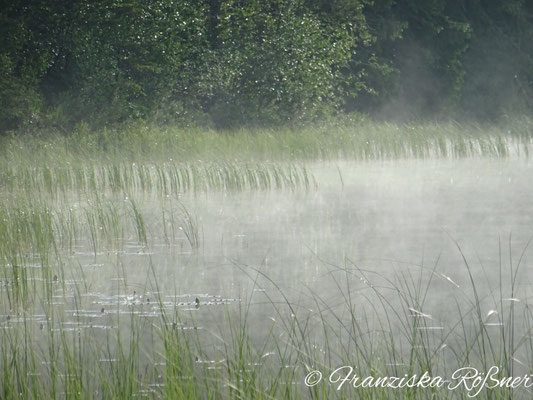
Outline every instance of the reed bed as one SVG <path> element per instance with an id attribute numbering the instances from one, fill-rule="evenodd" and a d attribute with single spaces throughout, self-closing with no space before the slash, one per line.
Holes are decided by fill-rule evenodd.
<path id="1" fill-rule="evenodd" d="M 266 164 L 232 163 L 225 162 L 211 163 L 184 163 L 164 162 L 159 164 L 153 163 L 148 164 L 124 163 L 104 165 L 63 164 L 17 167 L 8 166 L 4 168 L 1 181 L 3 189 L 10 192 L 21 191 L 32 193 L 41 193 L 56 196 L 67 193 L 79 195 L 102 192 L 112 192 L 139 193 L 165 195 L 192 191 L 227 190 L 274 190 L 308 188 L 316 184 L 304 165 L 287 164 L 281 165 L 270 163 Z"/>
<path id="2" fill-rule="evenodd" d="M 442 122 L 422 122 L 400 123 L 377 122 L 359 118 L 319 123 L 307 127 L 268 129 L 243 129 L 235 131 L 223 132 L 191 128 L 162 127 L 139 123 L 114 129 L 105 129 L 93 132 L 81 125 L 67 136 L 51 132 L 41 132 L 37 135 L 23 135 L 0 138 L 0 158 L 3 170 L 5 165 L 18 166 L 26 164 L 36 165 L 53 164 L 60 160 L 63 165 L 76 164 L 85 159 L 94 163 L 120 161 L 142 163 L 156 162 L 273 161 L 307 161 L 349 159 L 386 159 L 406 157 L 469 157 L 473 156 L 502 157 L 517 155 L 527 156 L 531 148 L 533 131 L 533 121 L 528 118 L 511 118 L 498 125 L 482 125 L 474 123 Z"/>
<path id="3" fill-rule="evenodd" d="M 68 307 L 74 307 L 75 321 L 65 319 L 64 308 L 52 305 L 49 286 L 62 286 L 61 282 L 49 280 L 34 288 L 32 299 L 35 306 L 31 309 L 3 307 L 0 341 L 2 351 L 0 385 L 3 398 L 115 398 L 242 399 L 469 398 L 477 389 L 462 385 L 453 390 L 442 388 L 354 388 L 351 382 L 343 383 L 338 379 L 347 375 L 345 371 L 330 375 L 341 366 L 352 366 L 360 377 L 398 377 L 427 374 L 450 379 L 457 367 L 470 366 L 486 373 L 492 366 L 499 366 L 498 377 L 529 375 L 533 355 L 531 333 L 531 306 L 524 298 L 516 304 L 505 299 L 511 293 L 520 297 L 513 279 L 510 287 L 500 287 L 486 298 L 479 297 L 476 284 L 460 289 L 450 283 L 448 289 L 456 304 L 456 310 L 442 329 L 437 329 L 426 305 L 438 277 L 435 267 L 422 269 L 417 273 L 387 277 L 373 274 L 347 259 L 343 266 L 326 265 L 330 279 L 338 285 L 335 304 L 311 291 L 307 291 L 307 302 L 289 300 L 291 296 L 258 267 L 236 266 L 249 274 L 254 287 L 271 288 L 260 295 L 251 295 L 234 308 L 225 310 L 221 327 L 196 320 L 156 295 L 151 303 L 135 302 L 124 306 L 117 296 L 116 307 L 108 311 L 86 311 L 89 306 L 81 285 L 73 292 Z M 483 388 L 473 397 L 495 399 L 530 398 L 530 392 L 523 388 L 513 389 L 505 386 L 491 389 Z M 255 305 L 266 301 L 270 306 L 271 319 L 260 323 L 264 330 L 260 340 L 252 333 L 258 322 L 254 315 Z M 306 377 L 313 371 L 321 371 L 324 380 L 316 385 L 305 385 Z M 144 290 L 157 294 L 158 281 L 154 274 Z M 491 324 L 485 309 L 496 306 Z M 521 265 L 514 265 L 509 272 L 516 274 Z M 130 289 L 119 285 L 116 292 L 122 293 Z M 130 313 L 124 316 L 119 311 L 125 309 Z M 465 259 L 465 269 L 472 268 Z"/>
<path id="4" fill-rule="evenodd" d="M 138 245 L 150 251 L 155 243 L 153 232 L 161 233 L 165 225 L 170 244 L 174 233 L 187 241 L 194 252 L 202 245 L 196 218 L 177 198 L 161 204 L 161 221 L 149 218 L 141 203 L 126 197 L 119 202 L 99 195 L 70 210 L 58 204 L 56 210 L 45 203 L 13 201 L 0 207 L 0 254 L 2 277 L 0 315 L 0 389 L 3 398 L 84 398 L 274 399 L 425 398 L 466 398 L 470 392 L 465 386 L 452 391 L 445 389 L 426 389 L 354 388 L 348 383 L 339 388 L 339 381 L 306 386 L 305 379 L 311 371 L 321 371 L 325 380 L 338 366 L 351 366 L 362 376 L 400 376 L 427 373 L 450 378 L 458 367 L 469 366 L 485 372 L 495 365 L 499 367 L 498 377 L 528 375 L 533 361 L 532 314 L 527 295 L 518 285 L 525 249 L 516 263 L 504 261 L 503 250 L 495 268 L 500 269 L 500 283 L 494 292 L 482 295 L 473 277 L 469 287 L 460 287 L 437 272 L 438 261 L 432 266 L 394 276 L 380 276 L 347 259 L 343 265 L 323 264 L 325 278 L 332 281 L 337 290 L 326 298 L 320 293 L 304 290 L 304 300 L 295 300 L 259 266 L 234 265 L 248 275 L 253 288 L 261 288 L 233 306 L 222 308 L 222 315 L 198 319 L 164 297 L 158 286 L 161 280 L 152 264 L 143 293 L 150 293 L 151 300 L 128 300 L 132 291 L 125 278 L 119 281 L 109 304 L 100 310 L 88 299 L 89 285 L 81 270 L 73 270 L 72 248 L 88 239 L 96 261 L 104 251 L 122 248 L 125 238 L 135 237 Z M 442 312 L 428 307 L 435 286 L 448 292 L 456 309 L 441 326 L 433 320 Z M 502 387 L 482 390 L 476 397 L 495 399 L 530 397 L 528 389 Z M 271 317 L 259 322 L 254 315 L 257 305 L 264 311 L 266 303 Z M 465 269 L 471 277 L 473 266 L 463 257 Z M 118 275 L 126 274 L 118 262 L 114 268 Z M 78 278 L 76 284 L 68 284 L 69 276 Z"/>
<path id="5" fill-rule="evenodd" d="M 81 195 L 95 192 L 154 193 L 162 195 L 199 191 L 222 190 L 270 190 L 310 188 L 317 184 L 308 169 L 307 162 L 334 160 L 387 160 L 401 158 L 528 157 L 532 145 L 533 122 L 526 119 L 513 121 L 504 126 L 461 125 L 455 122 L 443 123 L 396 124 L 371 122 L 364 120 L 321 124 L 304 129 L 284 130 L 244 130 L 225 133 L 187 129 L 166 128 L 136 125 L 116 131 L 108 130 L 90 132 L 80 127 L 69 136 L 43 133 L 36 137 L 17 136 L 0 138 L 0 193 L 22 191 L 30 196 L 44 194 L 55 196 L 74 193 Z"/>
<path id="6" fill-rule="evenodd" d="M 529 157 L 533 122 L 525 120 L 515 121 L 507 127 L 462 126 L 456 123 L 398 125 L 358 120 L 288 132 L 265 130 L 222 133 L 132 125 L 129 130 L 90 132 L 81 126 L 69 137 L 45 134 L 40 138 L 13 137 L 0 140 L 0 396 L 5 399 L 39 399 L 43 398 L 104 399 L 158 398 L 179 399 L 250 399 L 467 398 L 472 390 L 408 389 L 338 387 L 340 382 L 305 385 L 305 378 L 313 371 L 321 371 L 324 380 L 339 366 L 353 366 L 360 376 L 400 376 L 427 373 L 449 378 L 456 368 L 469 365 L 485 372 L 497 364 L 500 377 L 530 373 L 533 362 L 532 310 L 526 295 L 517 288 L 522 258 L 516 263 L 498 260 L 501 279 L 497 291 L 484 296 L 473 278 L 468 288 L 456 286 L 437 273 L 436 266 L 393 277 L 373 274 L 347 258 L 343 265 L 322 264 L 337 291 L 329 295 L 334 302 L 307 288 L 299 301 L 258 266 L 234 265 L 249 276 L 251 288 L 261 288 L 230 306 L 217 304 L 213 315 L 196 319 L 192 310 L 206 307 L 197 297 L 180 304 L 168 300 L 159 289 L 163 277 L 157 276 L 150 254 L 159 245 L 185 244 L 191 254 L 199 254 L 204 244 L 199 220 L 181 195 L 215 191 L 306 190 L 317 185 L 307 166 L 307 161 L 443 157 Z M 104 306 L 91 300 L 91 288 L 74 250 L 81 248 L 97 261 L 104 257 L 113 258 L 117 281 Z M 145 286 L 136 293 L 127 284 L 127 275 L 115 252 L 134 242 L 147 257 L 149 271 Z M 442 326 L 437 326 L 427 305 L 435 286 L 448 291 L 455 308 Z M 499 388 L 482 390 L 477 397 L 490 399 L 531 398 L 528 389 Z M 472 265 L 464 258 L 464 267 L 471 278 Z"/>

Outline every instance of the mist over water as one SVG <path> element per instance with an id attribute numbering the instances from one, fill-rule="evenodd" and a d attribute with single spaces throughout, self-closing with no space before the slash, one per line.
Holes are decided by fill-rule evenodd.
<path id="1" fill-rule="evenodd" d="M 188 186 L 179 193 L 168 191 L 150 175 L 142 175 L 145 185 L 138 186 L 133 171 L 128 186 L 103 186 L 102 193 L 87 195 L 83 185 L 41 195 L 41 202 L 20 211 L 6 209 L 5 215 L 24 226 L 27 210 L 43 219 L 30 219 L 36 230 L 50 216 L 56 248 L 53 253 L 30 246 L 21 261 L 28 289 L 17 287 L 17 279 L 7 275 L 2 282 L 3 313 L 0 317 L 0 327 L 15 336 L 23 326 L 30 330 L 36 348 L 46 348 L 50 335 L 107 344 L 84 350 L 91 363 L 104 371 L 120 362 L 118 338 L 137 341 L 139 369 L 155 369 L 144 381 L 148 386 L 169 384 L 160 371 L 168 366 L 168 343 L 160 341 L 160 331 L 192 341 L 188 350 L 195 373 L 205 374 L 238 350 L 237 332 L 246 332 L 258 354 L 244 359 L 251 368 L 293 369 L 289 383 L 304 388 L 305 365 L 291 356 L 284 357 L 279 346 L 286 346 L 302 356 L 303 362 L 332 367 L 361 361 L 361 371 L 380 363 L 389 374 L 403 375 L 410 366 L 409 357 L 430 354 L 416 368 L 431 368 L 435 374 L 445 375 L 479 360 L 484 367 L 509 359 L 503 353 L 523 339 L 527 344 L 531 282 L 529 242 L 533 236 L 532 191 L 533 166 L 527 155 L 527 143 L 508 141 L 506 147 L 508 157 L 468 156 L 461 158 L 429 156 L 425 158 L 405 157 L 399 159 L 311 161 L 300 164 L 310 179 L 297 185 L 274 185 L 277 175 L 260 168 L 255 175 L 236 169 L 252 182 L 255 176 L 263 176 L 266 186 Z M 511 361 L 519 373 L 526 373 L 531 353 L 516 350 Z M 49 356 L 35 349 L 43 363 L 37 372 L 46 374 Z M 15 262 L 6 258 L 5 271 L 16 274 Z M 18 290 L 31 292 L 31 297 L 16 297 Z M 486 348 L 478 339 L 480 330 L 489 344 Z M 220 169 L 221 178 L 229 169 Z"/>
<path id="2" fill-rule="evenodd" d="M 99 256 L 100 267 L 91 267 L 93 256 L 88 252 L 85 273 L 93 292 L 116 295 L 117 259 L 130 289 L 139 293 L 150 292 L 149 282 L 156 280 L 162 297 L 181 296 L 182 305 L 202 324 L 222 312 L 217 305 L 216 298 L 228 300 L 228 308 L 235 310 L 235 303 L 250 303 L 258 324 L 265 324 L 267 316 L 276 317 L 272 301 L 284 304 L 284 297 L 304 308 L 314 309 L 313 294 L 332 307 L 345 308 L 338 284 L 353 279 L 351 289 L 363 308 L 367 306 L 365 298 L 371 286 L 382 287 L 393 296 L 390 283 L 407 276 L 426 281 L 432 276 L 431 289 L 423 310 L 432 315 L 436 325 L 442 326 L 456 317 L 456 303 L 448 301 L 453 296 L 461 303 L 472 295 L 465 256 L 487 312 L 495 305 L 492 296 L 499 292 L 500 278 L 505 289 L 510 281 L 509 260 L 517 262 L 533 233 L 531 208 L 533 169 L 528 159 L 471 159 L 457 160 L 442 159 L 320 163 L 310 166 L 318 186 L 307 190 L 218 192 L 212 191 L 180 196 L 197 220 L 200 239 L 200 248 L 192 251 L 186 241 L 168 246 L 154 238 L 149 251 L 135 244 L 110 257 Z M 527 265 L 531 253 L 526 250 L 519 273 L 519 287 L 524 297 L 531 288 L 531 275 Z M 149 213 L 158 214 L 158 202 L 147 197 L 141 206 Z M 203 304 L 197 310 L 190 306 L 197 296 Z"/>

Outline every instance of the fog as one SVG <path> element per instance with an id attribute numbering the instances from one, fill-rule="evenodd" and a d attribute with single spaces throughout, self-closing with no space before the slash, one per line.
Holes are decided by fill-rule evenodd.
<path id="1" fill-rule="evenodd" d="M 479 296 L 483 314 L 499 306 L 495 295 L 526 301 L 531 289 L 531 273 L 527 266 L 532 254 L 527 249 L 533 217 L 529 211 L 532 192 L 533 168 L 529 160 L 472 158 L 460 160 L 437 159 L 358 162 L 315 163 L 310 167 L 318 186 L 307 190 L 218 192 L 210 191 L 180 197 L 198 223 L 200 248 L 192 251 L 185 238 L 170 247 L 157 239 L 158 225 L 150 225 L 148 234 L 155 238 L 150 251 L 134 243 L 117 253 L 98 255 L 96 263 L 89 244 L 76 248 L 71 257 L 81 262 L 91 298 L 86 310 L 96 312 L 103 306 L 111 312 L 117 307 L 117 296 L 143 301 L 157 295 L 172 304 L 177 301 L 186 321 L 208 331 L 223 329 L 224 304 L 231 314 L 244 304 L 250 305 L 251 336 L 260 341 L 272 320 L 291 303 L 306 315 L 317 311 L 316 299 L 320 298 L 320 307 L 343 314 L 346 307 L 342 296 L 349 290 L 358 306 L 358 313 L 369 313 L 368 330 L 391 310 L 372 310 L 373 289 L 398 306 L 396 282 L 400 287 L 410 279 L 431 285 L 422 311 L 432 316 L 430 327 L 440 330 L 451 330 L 460 318 L 456 305 L 467 308 L 474 295 Z M 156 219 L 160 205 L 147 197 L 141 206 Z M 519 270 L 517 289 L 511 294 L 511 270 L 517 268 L 519 258 L 522 266 Z M 310 339 L 321 332 L 310 330 Z M 474 294 L 471 276 L 476 286 Z M 156 281 L 158 294 L 152 285 Z M 208 343 L 210 334 L 203 336 Z"/>

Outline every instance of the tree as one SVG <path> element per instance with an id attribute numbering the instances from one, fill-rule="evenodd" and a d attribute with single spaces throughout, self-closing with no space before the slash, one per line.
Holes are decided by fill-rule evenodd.
<path id="1" fill-rule="evenodd" d="M 342 101 L 343 68 L 346 68 L 358 44 L 349 24 L 328 24 L 305 6 L 303 2 L 288 2 L 279 0 L 257 1 L 226 1 L 218 4 L 219 15 L 215 18 L 218 23 L 211 28 L 214 46 L 211 50 L 204 76 L 199 83 L 200 98 L 205 110 L 212 115 L 217 125 L 225 126 L 253 121 L 265 123 L 278 123 L 304 119 L 332 113 Z"/>

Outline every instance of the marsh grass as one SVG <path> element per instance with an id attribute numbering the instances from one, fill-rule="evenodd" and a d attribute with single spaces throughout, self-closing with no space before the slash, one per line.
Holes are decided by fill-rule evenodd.
<path id="1" fill-rule="evenodd" d="M 69 136 L 43 133 L 40 137 L 20 137 L 0 138 L 0 190 L 61 197 L 73 193 L 82 196 L 94 192 L 156 193 L 165 195 L 191 191 L 292 189 L 313 187 L 315 182 L 304 163 L 310 161 L 347 159 L 357 160 L 393 159 L 406 157 L 418 158 L 505 157 L 515 156 L 528 157 L 532 143 L 533 122 L 528 119 L 517 119 L 500 126 L 462 125 L 455 122 L 397 124 L 373 122 L 362 120 L 318 124 L 311 127 L 288 130 L 245 130 L 222 132 L 156 127 L 138 124 L 115 131 L 107 130 L 83 134 L 74 132 Z"/>
<path id="2" fill-rule="evenodd" d="M 60 135 L 50 132 L 42 132 L 41 136 L 1 138 L 0 153 L 5 164 L 20 165 L 30 162 L 37 166 L 60 160 L 66 165 L 76 165 L 82 160 L 90 160 L 94 163 L 122 160 L 130 163 L 167 162 L 260 161 L 311 161 L 343 158 L 348 159 L 376 159 L 402 157 L 431 157 L 504 156 L 515 154 L 528 155 L 533 131 L 533 121 L 528 118 L 511 118 L 498 125 L 483 125 L 475 123 L 441 122 L 423 122 L 399 123 L 377 122 L 362 118 L 318 123 L 308 127 L 265 129 L 244 129 L 225 132 L 206 130 L 153 126 L 141 123 L 121 127 L 115 130 L 105 129 L 93 132 L 72 132 L 70 136 Z"/>
<path id="3" fill-rule="evenodd" d="M 178 199 L 167 197 L 161 199 L 162 209 L 171 212 L 161 212 L 159 220 L 150 213 L 150 204 L 141 206 L 136 200 L 127 196 L 117 198 L 103 195 L 94 195 L 82 202 L 53 202 L 16 195 L 9 197 L 10 201 L 0 204 L 0 267 L 3 292 L 11 309 L 31 305 L 31 294 L 37 290 L 35 286 L 37 281 L 52 283 L 57 282 L 63 273 L 63 265 L 72 263 L 72 260 L 65 259 L 65 255 L 76 255 L 75 249 L 89 244 L 95 259 L 101 254 L 111 251 L 123 251 L 125 243 L 133 241 L 146 249 L 150 241 L 164 239 L 151 233 L 163 231 L 162 235 L 168 246 L 186 241 L 194 251 L 201 245 L 201 227 L 196 216 Z"/>
<path id="4" fill-rule="evenodd" d="M 95 193 L 105 192 L 120 193 L 137 193 L 165 195 L 195 191 L 222 190 L 257 190 L 309 188 L 315 183 L 304 165 L 290 164 L 227 162 L 168 162 L 140 164 L 134 163 L 126 164 L 122 162 L 103 164 L 89 164 L 83 161 L 73 165 L 56 164 L 52 161 L 43 165 L 30 163 L 18 166 L 8 165 L 3 168 L 3 175 L 0 186 L 9 192 L 40 193 L 56 198 L 74 194 L 80 196 Z"/>
<path id="5" fill-rule="evenodd" d="M 509 267 L 512 287 L 500 287 L 487 298 L 479 298 L 479 289 L 473 279 L 469 287 L 459 288 L 449 285 L 458 309 L 442 330 L 432 330 L 438 311 L 430 317 L 426 304 L 438 275 L 435 266 L 389 277 L 366 271 L 348 258 L 343 266 L 327 265 L 328 275 L 338 288 L 334 303 L 308 288 L 306 303 L 292 301 L 290 296 L 260 268 L 237 266 L 249 275 L 254 287 L 271 287 L 260 300 L 251 295 L 233 309 L 226 308 L 219 327 L 206 325 L 204 329 L 182 329 L 197 323 L 184 313 L 165 306 L 162 296 L 154 299 L 155 308 L 159 316 L 148 320 L 133 313 L 122 317 L 120 313 L 108 312 L 109 326 L 117 327 L 100 332 L 88 326 L 81 316 L 76 329 L 70 329 L 59 310 L 51 306 L 40 289 L 32 293 L 33 300 L 40 304 L 46 317 L 44 327 L 39 328 L 31 312 L 25 309 L 9 320 L 1 322 L 0 346 L 2 350 L 0 385 L 3 398 L 131 398 L 139 396 L 185 399 L 262 399 L 435 398 L 467 397 L 464 388 L 453 392 L 443 389 L 354 389 L 348 382 L 337 391 L 338 384 L 323 383 L 310 388 L 303 384 L 305 375 L 312 370 L 321 370 L 325 377 L 338 367 L 348 365 L 355 368 L 359 376 L 398 376 L 427 373 L 449 377 L 457 367 L 472 366 L 486 372 L 493 365 L 502 366 L 501 377 L 531 372 L 531 310 L 526 301 L 505 303 L 505 297 L 514 292 L 520 261 Z M 270 323 L 262 322 L 260 340 L 254 332 L 256 321 L 253 316 L 255 304 L 266 300 L 271 306 L 272 318 Z M 523 389 L 500 388 L 482 391 L 478 398 L 527 398 L 531 395 Z M 488 326 L 484 310 L 489 305 L 499 304 L 498 319 L 502 325 L 495 329 Z M 85 307 L 81 287 L 73 294 L 77 310 Z M 151 287 L 158 293 L 157 274 L 152 270 Z M 144 304 L 127 307 L 137 311 L 150 308 Z M 465 259 L 464 269 L 472 268 Z M 118 286 L 117 293 L 128 289 Z"/>
<path id="6" fill-rule="evenodd" d="M 532 121 L 516 121 L 505 127 L 461 126 L 455 123 L 400 125 L 362 122 L 320 126 L 288 132 L 243 131 L 224 133 L 133 126 L 127 131 L 103 131 L 85 135 L 1 138 L 0 148 L 0 397 L 7 399 L 75 398 L 129 399 L 136 397 L 183 399 L 240 399 L 465 398 L 465 391 L 429 390 L 356 389 L 323 383 L 309 388 L 303 384 L 307 372 L 320 369 L 325 377 L 341 364 L 355 367 L 361 376 L 400 376 L 427 372 L 448 377 L 457 367 L 471 365 L 485 371 L 493 365 L 502 365 L 501 376 L 531 373 L 533 362 L 533 312 L 518 285 L 525 249 L 517 261 L 504 259 L 502 248 L 498 265 L 500 277 L 497 291 L 484 295 L 472 273 L 473 267 L 463 255 L 463 263 L 471 282 L 469 288 L 454 286 L 437 273 L 438 260 L 431 266 L 393 276 L 378 275 L 348 258 L 342 266 L 322 262 L 336 291 L 327 297 L 306 287 L 298 301 L 280 282 L 273 281 L 262 267 L 234 265 L 249 276 L 253 287 L 269 287 L 233 306 L 218 306 L 207 322 L 164 301 L 153 265 L 146 287 L 138 290 L 155 292 L 149 305 L 145 302 L 122 304 L 124 293 L 131 293 L 124 268 L 118 260 L 114 268 L 124 281 L 117 280 L 115 305 L 95 311 L 85 296 L 89 286 L 80 265 L 76 269 L 76 249 L 89 247 L 94 260 L 133 241 L 143 249 L 152 249 L 157 242 L 185 241 L 193 253 L 203 246 L 203 227 L 190 206 L 179 195 L 207 191 L 297 190 L 316 186 L 305 161 L 348 159 L 360 160 L 411 157 L 488 157 L 529 156 Z M 454 311 L 441 326 L 434 325 L 441 310 L 427 310 L 435 284 L 446 285 Z M 480 393 L 483 399 L 528 398 L 531 393 L 504 388 Z M 257 309 L 269 310 L 271 318 L 258 319 Z M 155 199 L 161 210 L 149 213 Z"/>

